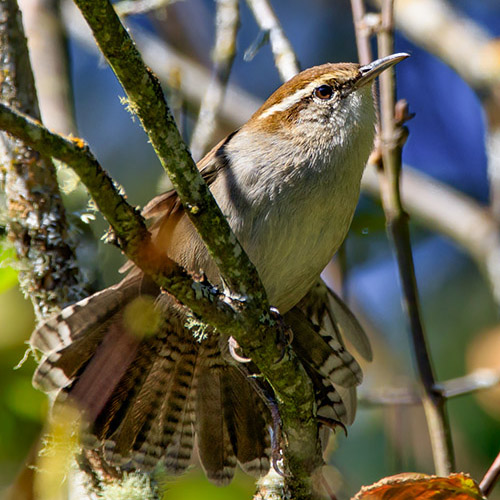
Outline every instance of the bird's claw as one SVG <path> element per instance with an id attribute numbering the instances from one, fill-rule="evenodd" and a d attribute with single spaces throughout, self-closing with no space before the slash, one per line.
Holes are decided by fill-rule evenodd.
<path id="1" fill-rule="evenodd" d="M 336 431 L 338 427 L 342 428 L 346 436 L 347 436 L 347 429 L 345 425 L 341 422 L 337 420 L 325 417 L 319 416 L 318 414 L 317 418 L 318 422 L 331 430 L 335 432 Z"/>
<path id="2" fill-rule="evenodd" d="M 234 337 L 230 336 L 228 340 L 228 344 L 229 352 L 232 358 L 238 362 L 241 363 L 248 363 L 252 361 L 251 359 L 240 355 L 237 353 L 237 349 L 241 349 L 238 343 Z"/>

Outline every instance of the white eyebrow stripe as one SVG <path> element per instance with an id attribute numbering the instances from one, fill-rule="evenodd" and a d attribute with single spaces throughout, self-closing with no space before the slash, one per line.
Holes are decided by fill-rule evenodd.
<path id="1" fill-rule="evenodd" d="M 314 88 L 321 84 L 321 82 L 317 80 L 312 82 L 311 82 L 305 87 L 288 96 L 281 101 L 275 104 L 261 114 L 257 119 L 262 119 L 270 116 L 278 112 L 284 111 L 290 108 L 302 99 L 302 98 L 311 93 Z"/>

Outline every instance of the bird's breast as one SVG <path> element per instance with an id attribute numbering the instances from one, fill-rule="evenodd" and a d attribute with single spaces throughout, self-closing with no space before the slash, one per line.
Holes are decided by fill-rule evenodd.
<path id="1" fill-rule="evenodd" d="M 351 165 L 339 165 L 334 162 L 325 173 L 312 165 L 293 171 L 293 165 L 288 175 L 266 171 L 266 164 L 246 170 L 247 174 L 233 170 L 221 175 L 213 190 L 218 201 L 229 222 L 259 273 L 271 303 L 284 313 L 296 304 L 315 282 L 346 236 L 358 200 L 360 178 L 364 164 L 356 165 L 357 172 L 352 172 Z"/>

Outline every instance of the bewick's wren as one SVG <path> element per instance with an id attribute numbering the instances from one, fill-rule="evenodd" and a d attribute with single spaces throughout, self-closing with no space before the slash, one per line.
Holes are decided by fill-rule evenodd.
<path id="1" fill-rule="evenodd" d="M 375 113 L 370 82 L 383 71 L 406 58 L 407 54 L 396 54 L 361 67 L 356 64 L 327 64 L 307 69 L 280 87 L 243 127 L 220 142 L 198 165 L 221 209 L 257 269 L 272 305 L 276 306 L 294 330 L 293 346 L 309 373 L 317 390 L 318 413 L 334 422 L 351 423 L 354 408 L 345 408 L 361 376 L 359 366 L 341 344 L 337 330 L 350 330 L 361 336 L 359 326 L 337 297 L 322 295 L 322 303 L 310 305 L 307 297 L 318 296 L 314 287 L 319 275 L 345 238 L 357 203 L 361 176 L 373 144 Z M 248 472 L 259 476 L 269 469 L 268 409 L 227 355 L 227 340 L 213 334 L 199 342 L 186 325 L 186 311 L 135 267 L 122 282 L 68 308 L 35 331 L 30 342 L 45 354 L 33 381 L 44 390 L 61 389 L 61 394 L 81 395 L 81 381 L 95 359 L 101 355 L 109 336 L 130 332 L 130 310 L 137 312 L 137 298 L 153 297 L 162 318 L 132 352 L 133 363 L 125 366 L 117 386 L 110 389 L 105 404 L 93 421 L 92 433 L 96 439 L 91 443 L 103 460 L 130 468 L 150 468 L 162 463 L 170 473 L 181 473 L 189 463 L 196 433 L 201 462 L 210 480 L 223 485 L 232 479 L 237 461 Z M 221 284 L 219 273 L 173 191 L 155 198 L 145 209 L 146 216 L 155 218 L 152 230 L 157 243 L 168 256 L 194 273 L 204 272 L 212 283 Z M 341 398 L 334 384 L 349 388 Z"/>

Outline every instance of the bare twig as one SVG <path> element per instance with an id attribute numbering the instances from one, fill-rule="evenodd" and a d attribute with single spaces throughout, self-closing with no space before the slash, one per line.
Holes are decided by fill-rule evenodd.
<path id="1" fill-rule="evenodd" d="M 488 369 L 480 369 L 470 374 L 443 382 L 436 383 L 435 388 L 437 390 L 446 398 L 450 398 L 465 395 L 483 390 L 489 389 L 500 383 L 500 372 Z"/>
<path id="2" fill-rule="evenodd" d="M 373 60 L 371 47 L 370 44 L 370 39 L 373 32 L 368 25 L 364 0 L 351 0 L 351 8 L 353 15 L 353 20 L 355 31 L 359 62 L 361 64 L 367 64 Z"/>
<path id="3" fill-rule="evenodd" d="M 498 481 L 500 477 L 500 452 L 486 473 L 479 486 L 482 492 L 485 496 L 489 496 L 489 495 Z"/>
<path id="4" fill-rule="evenodd" d="M 208 88 L 212 81 L 210 71 L 198 63 L 188 58 L 164 42 L 158 37 L 141 29 L 133 23 L 126 24 L 132 32 L 146 64 L 153 69 L 163 83 L 168 84 L 174 72 L 181 81 L 180 89 L 189 109 L 194 111 L 200 106 L 201 100 L 200 88 Z M 229 133 L 247 121 L 260 105 L 261 101 L 242 88 L 234 84 L 230 84 L 226 90 L 219 114 L 220 125 L 225 133 Z M 63 6 L 63 16 L 69 33 L 88 50 L 97 53 L 97 48 L 87 25 L 73 3 L 65 2 Z M 215 80 L 212 85 L 219 85 Z"/>
<path id="5" fill-rule="evenodd" d="M 77 129 L 75 121 L 72 90 L 70 80 L 66 39 L 66 31 L 60 15 L 60 0 L 19 0 L 19 5 L 23 15 L 23 21 L 27 37 L 42 119 L 48 128 L 52 129 L 64 134 L 77 133 Z"/>
<path id="6" fill-rule="evenodd" d="M 239 15 L 238 0 L 217 0 L 216 25 L 216 36 L 213 54 L 214 67 L 211 81 L 203 98 L 198 117 L 193 133 L 191 143 L 191 152 L 195 159 L 201 158 L 206 151 L 208 146 L 212 141 L 216 129 L 218 116 L 224 97 L 227 84 L 236 52 L 236 38 L 239 25 Z"/>
<path id="7" fill-rule="evenodd" d="M 446 399 L 466 395 L 493 388 L 500 383 L 500 372 L 487 369 L 481 369 L 464 376 L 438 383 L 435 386 L 435 390 L 439 391 Z M 392 388 L 379 389 L 360 394 L 360 405 L 368 407 L 375 406 L 391 405 L 395 406 L 402 405 L 417 405 L 422 403 L 422 399 L 420 393 L 415 390 L 407 388 Z"/>
<path id="8" fill-rule="evenodd" d="M 395 2 L 395 21 L 399 29 L 417 44 L 440 58 L 454 69 L 476 92 L 485 110 L 488 122 L 488 134 L 486 139 L 491 202 L 492 209 L 498 224 L 500 224 L 500 45 L 497 39 L 481 26 L 458 12 L 451 3 L 445 0 L 410 0 L 403 2 Z M 497 286 L 495 298 L 500 305 L 500 294 Z M 374 2 L 380 5 L 380 0 Z"/>
<path id="9" fill-rule="evenodd" d="M 122 0 L 114 4 L 115 11 L 118 15 L 123 17 L 133 15 L 142 14 L 163 8 L 179 0 Z"/>
<path id="10" fill-rule="evenodd" d="M 403 2 L 395 2 L 394 16 L 396 25 L 408 36 L 420 46 L 439 57 L 452 67 L 466 81 L 476 89 L 485 89 L 498 82 L 500 67 L 500 63 L 497 56 L 500 48 L 496 39 L 483 28 L 472 20 L 459 13 L 448 0 L 407 0 Z M 371 0 L 380 7 L 383 0 Z"/>
<path id="11" fill-rule="evenodd" d="M 271 48 L 274 58 L 275 64 L 279 72 L 282 81 L 287 81 L 300 71 L 299 65 L 294 51 L 280 24 L 280 23 L 271 6 L 268 0 L 246 0 L 258 24 L 263 31 L 269 32 Z"/>
<path id="12" fill-rule="evenodd" d="M 402 142 L 404 138 L 404 129 L 397 125 L 395 119 L 395 98 L 394 79 L 391 71 L 386 71 L 380 78 L 381 133 L 380 142 L 384 171 L 381 177 L 381 186 L 382 200 L 389 233 L 393 244 L 398 264 L 403 294 L 403 303 L 412 340 L 418 375 L 423 388 L 422 400 L 429 430 L 436 471 L 438 475 L 448 475 L 454 468 L 454 457 L 450 430 L 444 397 L 435 388 L 435 377 L 422 323 L 413 258 L 411 248 L 407 215 L 402 206 L 399 188 L 401 165 Z M 393 52 L 393 0 L 382 0 L 382 26 L 377 36 L 379 57 L 385 57 Z"/>
<path id="13" fill-rule="evenodd" d="M 368 408 L 384 406 L 397 406 L 420 405 L 422 402 L 420 395 L 417 391 L 409 388 L 391 387 L 379 389 L 371 389 L 359 394 L 359 406 Z"/>

